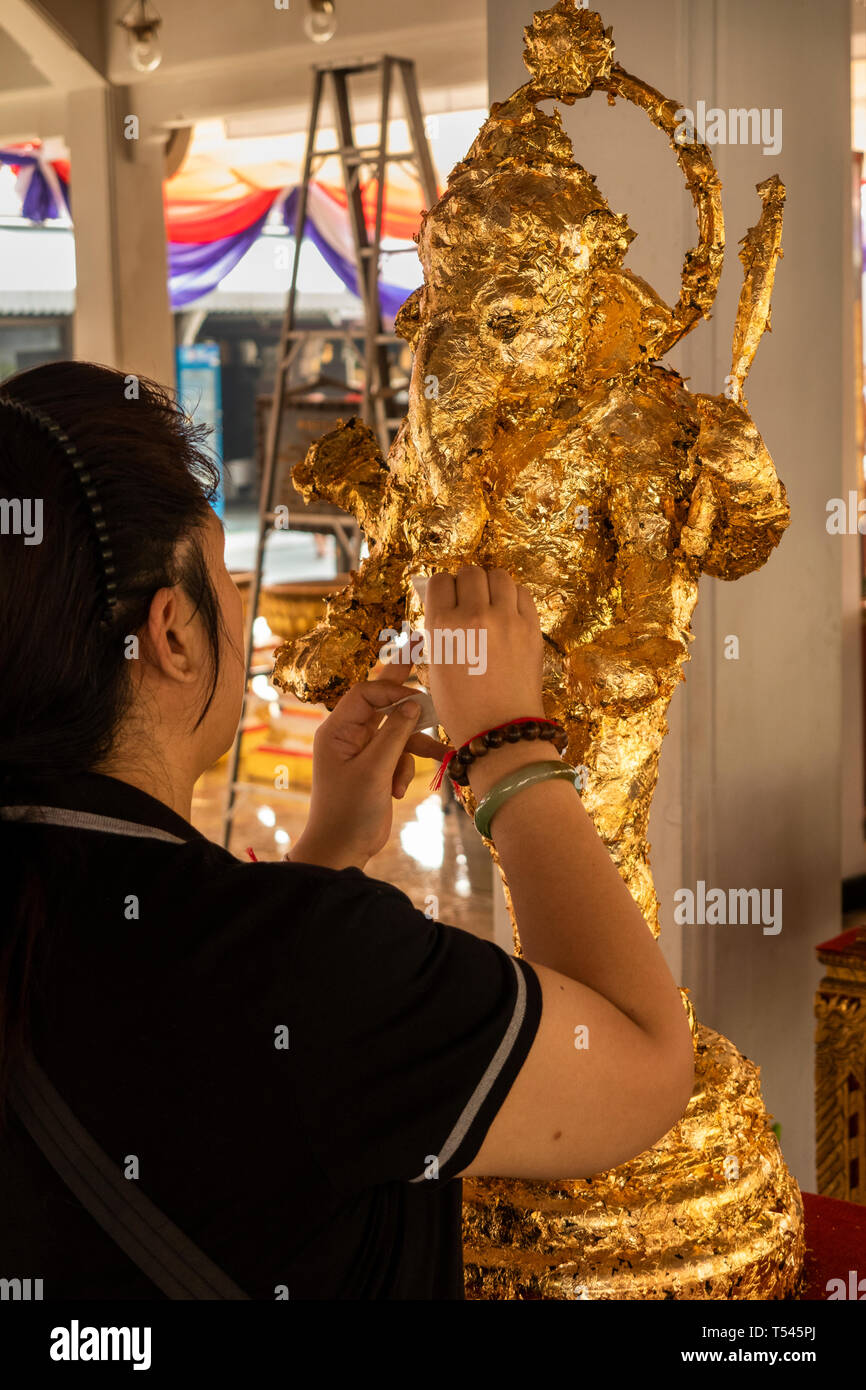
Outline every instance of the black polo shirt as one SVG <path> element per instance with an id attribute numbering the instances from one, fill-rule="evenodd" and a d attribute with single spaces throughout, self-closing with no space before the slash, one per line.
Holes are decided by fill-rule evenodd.
<path id="1" fill-rule="evenodd" d="M 59 1093 L 100 1145 L 181 1230 L 254 1299 L 462 1299 L 461 1181 L 452 1176 L 470 1163 L 529 1052 L 541 1015 L 541 985 L 530 965 L 463 930 L 428 919 L 404 893 L 355 869 L 338 871 L 297 864 L 239 862 L 162 803 L 115 778 L 92 774 L 19 793 L 5 803 L 50 805 L 52 820 L 15 831 L 37 846 L 48 908 L 33 996 L 33 1052 Z M 164 1297 L 78 1204 L 11 1111 L 0 1144 L 0 1278 L 42 1278 L 45 1299 L 147 1299 Z"/>

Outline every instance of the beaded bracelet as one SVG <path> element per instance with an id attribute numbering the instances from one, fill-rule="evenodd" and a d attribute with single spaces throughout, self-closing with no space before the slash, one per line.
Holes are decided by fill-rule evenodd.
<path id="1" fill-rule="evenodd" d="M 559 753 L 563 753 L 568 741 L 566 730 L 558 721 L 532 717 L 522 717 L 481 732 L 456 749 L 447 754 L 440 768 L 435 785 L 439 785 L 446 768 L 453 783 L 459 786 L 468 786 L 468 768 L 472 762 L 486 754 L 490 749 L 499 747 L 506 743 L 516 743 L 522 740 L 541 739 L 552 742 Z"/>

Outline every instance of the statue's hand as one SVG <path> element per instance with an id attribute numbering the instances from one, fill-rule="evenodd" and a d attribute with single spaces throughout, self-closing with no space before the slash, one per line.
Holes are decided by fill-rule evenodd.
<path id="1" fill-rule="evenodd" d="M 692 494 L 691 503 L 686 523 L 681 532 L 680 543 L 683 552 L 696 559 L 702 560 L 709 547 L 713 531 L 720 509 L 710 476 L 702 471 Z"/>

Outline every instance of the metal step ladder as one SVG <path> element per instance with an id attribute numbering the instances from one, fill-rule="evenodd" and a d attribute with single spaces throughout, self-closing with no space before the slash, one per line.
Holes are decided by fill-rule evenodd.
<path id="1" fill-rule="evenodd" d="M 400 422 L 393 403 L 401 388 L 393 380 L 388 345 L 399 341 L 384 330 L 379 294 L 386 173 L 389 163 L 398 162 L 413 168 L 429 209 L 438 198 L 436 175 L 424 126 L 413 61 L 388 55 L 376 60 L 345 65 L 317 65 L 314 69 L 313 92 L 304 166 L 297 204 L 292 272 L 277 354 L 277 366 L 264 453 L 256 556 L 251 584 L 245 641 L 246 686 L 240 724 L 231 750 L 222 844 L 229 849 L 238 790 L 262 791 L 262 786 L 238 781 L 244 720 L 252 677 L 270 673 L 270 667 L 253 668 L 254 626 L 258 612 L 267 543 L 278 522 L 284 526 L 285 508 L 276 513 L 280 446 L 285 403 L 303 391 L 305 383 L 289 385 L 290 373 L 304 342 L 311 335 L 343 337 L 363 367 L 362 419 L 375 430 L 385 455 Z M 362 331 L 299 327 L 297 321 L 297 287 L 301 250 L 305 235 L 310 185 L 319 162 L 336 156 L 340 158 L 357 270 L 358 290 L 363 310 Z M 375 145 L 357 145 L 349 91 L 349 77 L 370 72 L 379 75 L 379 140 Z M 321 529 L 334 531 L 340 556 L 359 564 L 362 536 L 352 517 L 323 516 Z M 403 107 L 409 133 L 409 149 L 389 152 L 389 120 L 398 80 L 402 87 Z M 375 168 L 376 214 L 372 238 L 368 232 L 361 187 L 362 169 Z M 315 149 L 329 84 L 337 143 L 335 148 Z"/>

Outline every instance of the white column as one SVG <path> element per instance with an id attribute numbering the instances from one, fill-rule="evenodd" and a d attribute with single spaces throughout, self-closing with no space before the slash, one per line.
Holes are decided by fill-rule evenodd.
<path id="1" fill-rule="evenodd" d="M 163 146 L 161 139 L 126 139 L 127 117 L 133 115 L 124 88 L 102 88 L 69 93 L 67 132 L 73 173 L 72 212 L 75 229 L 77 287 L 74 356 L 115 366 L 126 372 L 150 376 L 173 387 L 175 381 L 174 332 L 168 297 L 166 239 L 162 200 Z"/>

